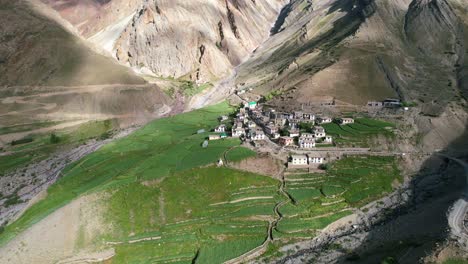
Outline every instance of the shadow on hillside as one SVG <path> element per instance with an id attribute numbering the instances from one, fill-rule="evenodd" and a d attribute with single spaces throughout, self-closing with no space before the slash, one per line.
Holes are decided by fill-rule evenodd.
<path id="1" fill-rule="evenodd" d="M 462 167 L 446 158 L 433 154 L 424 164 L 422 168 L 410 183 L 412 195 L 408 203 L 392 211 L 383 223 L 377 223 L 367 235 L 364 241 L 356 250 L 340 259 L 337 263 L 381 263 L 384 259 L 391 258 L 398 261 L 394 263 L 417 263 L 436 249 L 437 245 L 446 240 L 449 235 L 448 231 L 447 212 L 454 202 L 461 197 L 466 184 L 465 174 Z M 458 157 L 464 160 L 468 160 L 468 127 L 462 136 L 450 144 L 445 151 L 451 156 Z"/>

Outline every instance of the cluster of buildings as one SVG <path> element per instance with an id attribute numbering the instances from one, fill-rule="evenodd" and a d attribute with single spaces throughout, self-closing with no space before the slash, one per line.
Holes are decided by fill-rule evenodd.
<path id="1" fill-rule="evenodd" d="M 230 130 L 232 137 L 241 137 L 249 140 L 256 141 L 266 140 L 268 138 L 282 146 L 289 147 L 298 147 L 302 149 L 310 149 L 315 148 L 317 144 L 333 144 L 333 139 L 331 136 L 327 135 L 325 129 L 320 125 L 331 123 L 334 121 L 331 117 L 323 116 L 315 116 L 313 113 L 297 111 L 290 113 L 278 112 L 273 109 L 265 109 L 256 102 L 249 102 L 237 112 Z M 214 129 L 214 132 L 219 134 L 209 136 L 209 140 L 215 140 L 227 137 L 227 127 L 223 122 L 228 120 L 227 116 L 220 117 L 221 124 Z M 353 118 L 341 118 L 334 120 L 343 125 L 354 123 Z M 305 123 L 310 128 L 308 132 L 301 132 L 300 125 Z"/>

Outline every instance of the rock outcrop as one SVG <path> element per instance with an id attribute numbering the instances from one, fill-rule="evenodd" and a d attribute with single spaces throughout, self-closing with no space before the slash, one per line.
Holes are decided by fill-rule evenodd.
<path id="1" fill-rule="evenodd" d="M 133 67 L 148 69 L 156 75 L 164 77 L 186 77 L 194 81 L 203 82 L 212 81 L 227 76 L 235 66 L 239 65 L 256 47 L 268 38 L 270 29 L 273 25 L 282 7 L 286 4 L 287 0 L 259 0 L 255 1 L 247 0 L 193 0 L 189 1 L 159 0 L 151 0 L 146 2 L 137 11 L 131 22 L 117 41 L 115 45 L 115 55 L 118 60 Z"/>

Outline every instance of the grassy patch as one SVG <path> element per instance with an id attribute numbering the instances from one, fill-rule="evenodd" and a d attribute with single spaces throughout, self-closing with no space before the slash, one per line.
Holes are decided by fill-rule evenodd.
<path id="1" fill-rule="evenodd" d="M 395 125 L 391 123 L 373 119 L 367 118 L 356 118 L 354 124 L 342 125 L 336 124 L 338 123 L 322 124 L 328 134 L 334 137 L 334 141 L 337 146 L 355 146 L 368 147 L 372 138 L 378 136 L 391 137 L 395 136 L 392 130 L 395 128 Z"/>
<path id="2" fill-rule="evenodd" d="M 237 162 L 247 158 L 256 156 L 256 152 L 253 151 L 247 148 L 241 147 L 236 147 L 228 152 L 226 156 L 227 160 L 230 162 Z"/>
<path id="3" fill-rule="evenodd" d="M 285 190 L 294 198 L 295 204 L 287 204 L 279 209 L 285 218 L 279 223 L 276 231 L 278 236 L 285 238 L 289 236 L 302 237 L 312 234 L 318 229 L 323 228 L 330 223 L 350 213 L 350 208 L 359 207 L 392 191 L 392 183 L 396 180 L 402 180 L 394 157 L 359 156 L 345 158 L 330 164 L 326 173 L 320 174 L 288 175 Z"/>
<path id="4" fill-rule="evenodd" d="M 14 154 L 4 156 L 0 156 L 0 176 L 13 170 L 26 165 L 32 162 L 37 162 L 47 158 L 59 149 L 63 149 L 75 147 L 92 138 L 102 139 L 105 135 L 109 136 L 111 130 L 115 128 L 117 124 L 112 120 L 107 120 L 103 121 L 91 121 L 73 128 L 66 129 L 49 134 L 43 134 L 31 135 L 27 137 L 28 140 L 20 142 L 22 144 L 13 144 L 4 151 L 10 151 Z"/>

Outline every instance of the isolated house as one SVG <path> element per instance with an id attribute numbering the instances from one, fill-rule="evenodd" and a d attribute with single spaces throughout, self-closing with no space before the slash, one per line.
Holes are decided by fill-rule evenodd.
<path id="1" fill-rule="evenodd" d="M 331 136 L 325 136 L 324 143 L 333 143 L 333 140 Z"/>
<path id="2" fill-rule="evenodd" d="M 219 118 L 219 119 L 221 122 L 226 121 L 229 119 L 228 116 L 224 115 Z"/>
<path id="3" fill-rule="evenodd" d="M 338 122 L 342 125 L 350 124 L 354 123 L 354 119 L 352 118 L 342 118 L 338 119 Z"/>
<path id="4" fill-rule="evenodd" d="M 333 119 L 332 121 L 332 118 L 328 117 L 324 116 L 326 117 L 321 117 L 317 118 L 317 123 L 320 124 L 325 124 L 332 123 Z"/>

